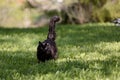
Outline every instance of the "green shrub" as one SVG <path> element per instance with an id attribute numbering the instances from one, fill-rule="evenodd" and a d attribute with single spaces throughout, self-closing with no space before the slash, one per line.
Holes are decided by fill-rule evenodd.
<path id="1" fill-rule="evenodd" d="M 91 0 L 78 0 L 79 2 L 71 4 L 72 5 L 66 6 L 66 7 L 62 12 L 62 17 L 64 21 L 62 22 L 67 23 L 65 22 L 74 23 L 79 23 L 94 22 L 109 22 L 115 18 L 120 17 L 120 6 L 119 8 L 120 4 L 120 1 L 118 0 L 110 1 L 112 0 L 92 0 L 92 3 Z"/>
<path id="2" fill-rule="evenodd" d="M 103 9 L 97 10 L 94 12 L 93 13 L 93 18 L 92 16 L 93 20 L 93 21 L 98 22 L 96 21 L 103 22 L 110 21 L 111 19 L 111 15 L 109 11 L 110 10 L 105 9 L 101 8 Z"/>

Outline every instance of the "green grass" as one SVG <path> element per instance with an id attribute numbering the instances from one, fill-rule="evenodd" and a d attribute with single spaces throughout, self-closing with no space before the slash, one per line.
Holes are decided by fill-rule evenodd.
<path id="1" fill-rule="evenodd" d="M 14 28 L 10 29 L 4 28 L 0 28 L 0 80 L 120 80 L 120 27 L 103 25 L 104 26 L 97 24 L 87 24 L 85 25 L 58 25 L 56 30 L 57 32 L 57 37 L 56 42 L 57 42 L 59 58 L 55 61 L 53 60 L 45 62 L 47 63 L 42 63 L 38 64 L 37 62 L 36 55 L 36 49 L 39 40 L 41 41 L 45 40 L 48 32 L 48 27 L 37 28 L 33 29 L 18 29 Z"/>

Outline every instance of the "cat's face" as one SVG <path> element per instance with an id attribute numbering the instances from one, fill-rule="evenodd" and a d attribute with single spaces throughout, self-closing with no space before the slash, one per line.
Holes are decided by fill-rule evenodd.
<path id="1" fill-rule="evenodd" d="M 51 48 L 49 43 L 43 43 L 39 42 L 38 50 L 40 50 L 46 53 L 50 53 L 51 52 Z"/>

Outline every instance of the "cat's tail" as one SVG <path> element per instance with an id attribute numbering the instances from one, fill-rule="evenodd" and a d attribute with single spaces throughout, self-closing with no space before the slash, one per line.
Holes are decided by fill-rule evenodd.
<path id="1" fill-rule="evenodd" d="M 50 39 L 55 40 L 56 36 L 55 30 L 55 26 L 56 22 L 58 22 L 60 20 L 59 16 L 54 16 L 50 19 L 49 26 L 49 30 L 48 34 L 47 39 Z"/>

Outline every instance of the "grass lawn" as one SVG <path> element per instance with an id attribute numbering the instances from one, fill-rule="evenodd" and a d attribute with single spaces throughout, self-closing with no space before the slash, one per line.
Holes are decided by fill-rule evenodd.
<path id="1" fill-rule="evenodd" d="M 38 64 L 37 62 L 36 55 L 36 50 L 38 43 L 39 39 L 41 41 L 45 40 L 48 32 L 48 27 L 37 28 L 33 29 L 18 29 L 14 28 L 10 29 L 4 28 L 0 28 L 0 80 L 120 80 L 120 27 L 112 26 L 108 26 L 96 24 L 87 24 L 85 25 L 57 25 L 56 32 L 57 30 L 57 37 L 56 42 L 57 42 L 59 58 L 55 61 L 53 60 Z"/>

